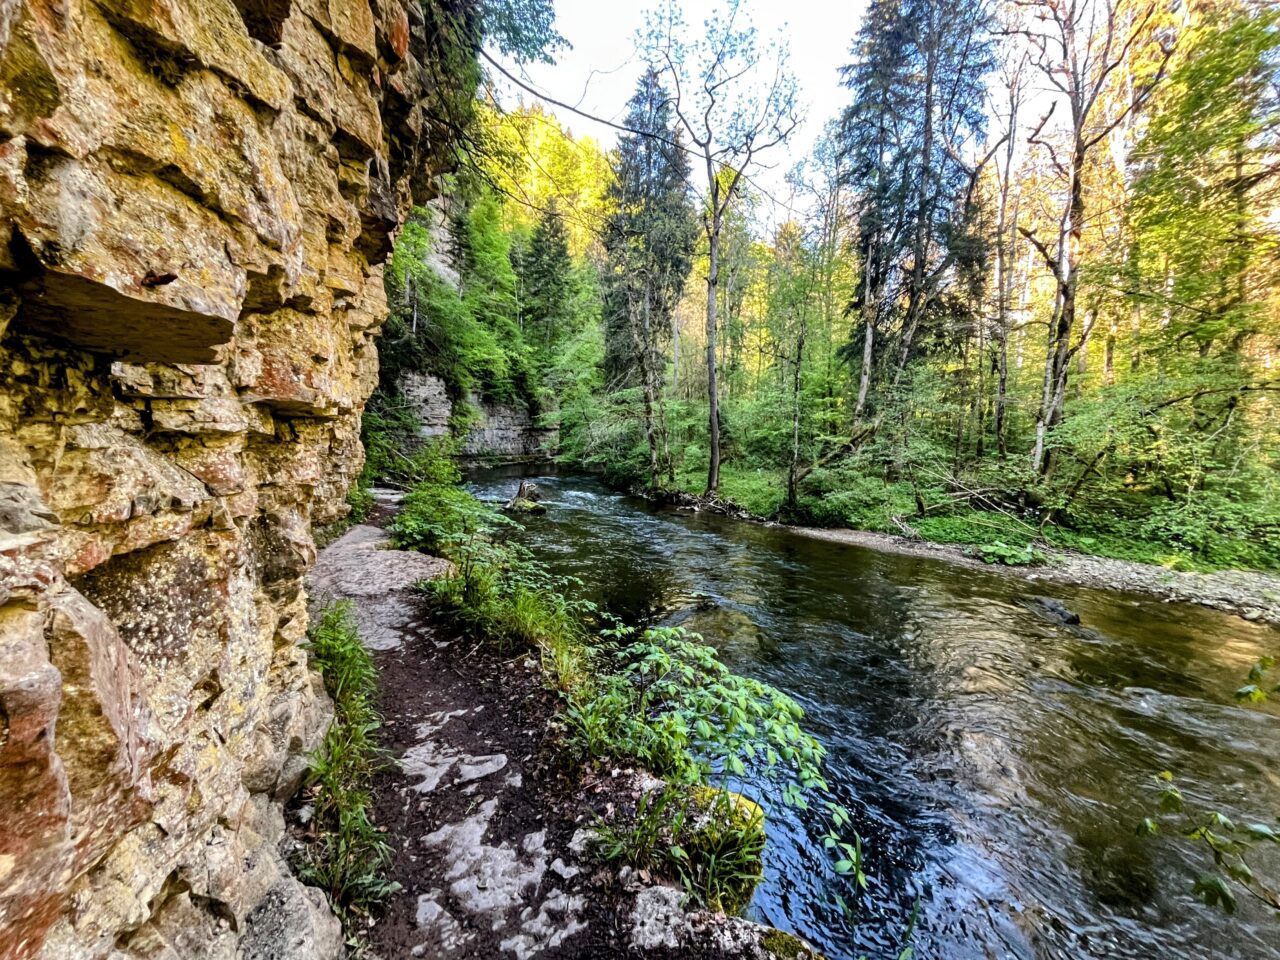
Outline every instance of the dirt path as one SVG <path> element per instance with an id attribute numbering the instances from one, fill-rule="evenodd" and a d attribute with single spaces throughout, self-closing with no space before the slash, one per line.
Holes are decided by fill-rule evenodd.
<path id="1" fill-rule="evenodd" d="M 396 852 L 392 878 L 402 886 L 368 935 L 369 952 L 379 958 L 593 958 L 627 955 L 664 958 L 769 957 L 769 931 L 747 921 L 684 911 L 675 888 L 632 882 L 591 858 L 586 827 L 608 803 L 622 802 L 635 779 L 630 771 L 583 772 L 567 765 L 548 728 L 557 708 L 555 698 L 543 687 L 537 662 L 525 653 L 503 657 L 438 625 L 414 583 L 445 571 L 444 561 L 390 548 L 384 533 L 375 527 L 356 526 L 323 551 L 312 576 L 313 596 L 356 600 L 360 625 L 381 669 L 386 746 L 399 762 L 376 779 L 376 821 L 387 829 Z"/>

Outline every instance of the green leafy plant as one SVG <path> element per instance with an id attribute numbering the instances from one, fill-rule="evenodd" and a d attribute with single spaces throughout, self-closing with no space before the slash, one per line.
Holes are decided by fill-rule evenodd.
<path id="1" fill-rule="evenodd" d="M 594 651 L 595 658 L 613 662 L 570 696 L 564 718 L 571 738 L 588 757 L 633 760 L 670 781 L 688 785 L 694 792 L 708 784 L 718 784 L 717 799 L 709 805 L 711 825 L 697 843 L 683 844 L 672 865 L 692 895 L 714 906 L 733 901 L 752 873 L 748 868 L 756 842 L 737 809 L 721 802 L 735 796 L 726 788 L 730 777 L 743 777 L 750 767 L 779 782 L 782 803 L 807 810 L 810 796 L 829 792 L 820 770 L 825 748 L 801 729 L 802 709 L 789 697 L 764 683 L 732 673 L 700 636 L 675 627 L 654 627 L 641 632 L 617 624 L 601 635 L 618 643 L 614 649 Z M 824 801 L 831 819 L 827 848 L 836 855 L 835 870 L 865 889 L 860 837 L 848 843 L 841 834 L 851 827 L 849 812 L 834 802 Z M 642 836 L 646 831 L 643 819 L 636 825 Z"/>
<path id="2" fill-rule="evenodd" d="M 613 651 L 597 653 L 608 662 L 590 696 L 569 704 L 568 723 L 581 729 L 577 716 L 586 708 L 591 718 L 591 734 L 581 739 L 591 755 L 631 757 L 659 775 L 685 783 L 701 783 L 716 775 L 744 775 L 747 763 L 759 760 L 770 773 L 785 773 L 784 799 L 803 808 L 806 789 L 827 787 L 819 772 L 825 748 L 799 728 L 804 711 L 790 697 L 758 681 L 732 673 L 700 636 L 676 627 L 653 627 L 636 636 L 634 628 L 616 625 L 602 635 L 620 643 Z"/>
<path id="3" fill-rule="evenodd" d="M 1280 844 L 1280 829 L 1261 822 L 1237 824 L 1219 811 L 1190 810 L 1182 791 L 1175 785 L 1173 773 L 1166 770 L 1156 776 L 1159 792 L 1156 813 L 1143 819 L 1136 830 L 1140 836 L 1153 836 L 1165 829 L 1171 829 L 1194 844 L 1200 845 L 1210 853 L 1214 867 L 1199 874 L 1193 883 L 1192 892 L 1210 906 L 1217 906 L 1232 915 L 1238 907 L 1234 889 L 1240 889 L 1271 908 L 1280 911 L 1280 893 L 1266 881 L 1257 876 L 1248 861 L 1250 853 L 1260 844 Z M 1235 699 L 1242 704 L 1258 704 L 1266 701 L 1271 693 L 1280 693 L 1280 685 L 1268 689 L 1267 673 L 1277 663 L 1274 657 L 1262 657 L 1251 669 L 1248 676 L 1249 683 L 1235 691 Z"/>
<path id="4" fill-rule="evenodd" d="M 1255 874 L 1249 863 L 1249 855 L 1260 844 L 1280 844 L 1280 830 L 1264 823 L 1237 824 L 1219 811 L 1191 810 L 1171 771 L 1163 771 L 1155 777 L 1159 788 L 1156 814 L 1143 819 L 1136 830 L 1140 836 L 1151 836 L 1170 828 L 1194 844 L 1201 845 L 1209 852 L 1213 867 L 1196 875 L 1191 891 L 1209 906 L 1219 908 L 1233 915 L 1238 908 L 1236 890 L 1241 890 L 1271 908 L 1280 911 L 1280 894 Z"/>
<path id="5" fill-rule="evenodd" d="M 602 859 L 669 875 L 679 880 L 693 899 L 713 909 L 734 913 L 744 906 L 762 875 L 762 857 L 765 841 L 763 813 L 757 805 L 730 791 L 669 785 L 641 795 L 632 816 L 620 816 L 611 821 L 599 820 L 595 827 L 595 849 Z"/>
<path id="6" fill-rule="evenodd" d="M 377 669 L 359 637 L 350 600 L 327 606 L 310 627 L 307 648 L 335 706 L 335 717 L 321 746 L 310 759 L 309 789 L 314 805 L 315 843 L 305 848 L 300 873 L 303 879 L 324 889 L 350 933 L 356 917 L 365 915 L 400 886 L 387 878 L 391 857 L 390 846 L 371 820 L 371 780 L 385 759 L 374 738 L 381 721 L 374 704 L 378 682 Z"/>
<path id="7" fill-rule="evenodd" d="M 977 553 L 984 563 L 1013 566 L 1030 565 L 1040 565 L 1046 563 L 1048 559 L 1043 552 L 1035 549 L 1029 544 L 1018 546 L 1012 546 L 1001 541 L 977 546 Z"/>
<path id="8" fill-rule="evenodd" d="M 1248 683 L 1235 691 L 1235 698 L 1239 703 L 1258 704 L 1266 701 L 1271 693 L 1280 693 L 1280 684 L 1269 689 L 1266 678 L 1267 672 L 1275 666 L 1276 660 L 1272 657 L 1264 657 L 1253 666 L 1248 675 Z"/>

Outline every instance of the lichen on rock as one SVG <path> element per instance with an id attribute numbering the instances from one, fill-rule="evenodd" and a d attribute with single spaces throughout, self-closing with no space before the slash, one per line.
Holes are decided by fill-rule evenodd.
<path id="1" fill-rule="evenodd" d="M 358 417 L 377 377 L 375 337 L 387 312 L 380 267 L 402 212 L 429 199 L 420 12 L 410 0 L 17 0 L 0 8 L 0 214 L 8 231 L 0 248 L 0 925 L 4 958 L 329 957 L 342 950 L 339 928 L 318 897 L 291 877 L 278 851 L 281 801 L 296 789 L 332 712 L 300 646 L 308 624 L 302 577 L 316 556 L 310 527 L 342 516 L 346 490 L 362 465 Z"/>

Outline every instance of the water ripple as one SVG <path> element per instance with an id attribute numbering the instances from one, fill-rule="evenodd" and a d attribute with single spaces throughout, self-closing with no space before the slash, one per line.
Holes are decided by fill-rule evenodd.
<path id="1" fill-rule="evenodd" d="M 849 893 L 820 851 L 820 825 L 776 804 L 764 779 L 740 785 L 770 808 L 767 874 L 750 909 L 756 917 L 806 936 L 835 960 L 896 956 L 914 903 L 921 904 L 915 956 L 926 958 L 1063 958 L 1280 960 L 1280 920 L 1247 901 L 1234 920 L 1203 906 L 1186 892 L 1199 862 L 1170 839 L 1138 840 L 1133 825 L 1152 808 L 1154 773 L 1173 769 L 1186 796 L 1240 819 L 1280 807 L 1280 709 L 1243 709 L 1230 696 L 1254 660 L 1280 648 L 1280 632 L 1206 610 L 1100 591 L 1055 587 L 1055 597 L 1081 616 L 1079 627 L 1062 626 L 1044 617 L 1031 585 L 1004 576 L 798 537 L 786 531 L 696 514 L 656 510 L 581 477 L 542 476 L 550 512 L 530 520 L 521 539 L 559 572 L 582 578 L 593 600 L 622 617 L 678 623 L 702 632 L 735 668 L 785 689 L 805 706 L 808 725 L 829 749 L 828 778 L 838 799 L 850 808 L 869 852 L 871 891 L 847 920 L 834 899 Z M 511 495 L 513 479 L 477 479 L 475 491 L 494 500 Z M 1280 874 L 1280 850 L 1258 865 Z"/>

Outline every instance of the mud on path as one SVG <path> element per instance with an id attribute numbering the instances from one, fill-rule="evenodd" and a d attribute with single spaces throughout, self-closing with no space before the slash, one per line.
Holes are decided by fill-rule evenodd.
<path id="1" fill-rule="evenodd" d="M 589 825 L 612 805 L 634 802 L 641 780 L 631 771 L 583 771 L 566 762 L 551 730 L 557 699 L 543 685 L 539 665 L 527 651 L 505 655 L 454 632 L 437 620 L 414 583 L 446 572 L 443 560 L 391 549 L 382 530 L 358 525 L 323 551 L 311 578 L 313 598 L 355 600 L 362 632 L 381 669 L 384 745 L 398 761 L 375 780 L 375 821 L 388 832 L 395 854 L 391 878 L 401 885 L 367 935 L 367 953 L 379 958 L 593 958 L 628 955 L 663 958 L 768 957 L 769 931 L 746 920 L 683 910 L 681 891 L 601 864 L 589 853 Z"/>

